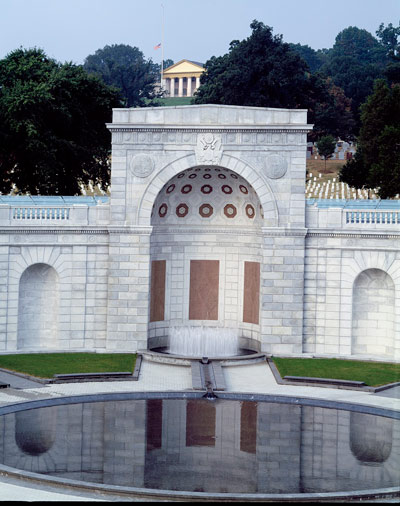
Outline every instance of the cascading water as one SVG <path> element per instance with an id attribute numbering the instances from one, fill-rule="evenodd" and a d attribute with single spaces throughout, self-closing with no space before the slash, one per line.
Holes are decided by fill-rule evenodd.
<path id="1" fill-rule="evenodd" d="M 168 353 L 193 357 L 225 357 L 237 355 L 239 351 L 238 342 L 238 331 L 234 329 L 224 328 L 186 326 L 184 327 L 171 327 L 169 331 L 169 344 Z"/>

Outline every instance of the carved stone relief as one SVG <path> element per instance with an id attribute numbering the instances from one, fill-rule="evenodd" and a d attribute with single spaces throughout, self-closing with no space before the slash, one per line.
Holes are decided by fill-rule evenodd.
<path id="1" fill-rule="evenodd" d="M 282 177 L 286 174 L 287 170 L 287 162 L 285 158 L 278 154 L 273 154 L 266 157 L 264 164 L 264 172 L 266 176 L 272 179 L 278 179 Z"/>
<path id="2" fill-rule="evenodd" d="M 130 163 L 130 168 L 133 174 L 138 177 L 144 178 L 148 176 L 153 172 L 154 168 L 154 159 L 150 155 L 144 154 L 138 154 L 133 156 Z"/>
<path id="3" fill-rule="evenodd" d="M 221 136 L 211 133 L 206 133 L 204 134 L 199 134 L 197 140 L 197 145 L 195 149 L 196 159 L 198 165 L 219 165 L 221 160 L 223 151 L 221 144 Z"/>

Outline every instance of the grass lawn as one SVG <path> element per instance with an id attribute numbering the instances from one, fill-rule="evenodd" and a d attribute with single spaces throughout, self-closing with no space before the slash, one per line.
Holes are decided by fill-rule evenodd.
<path id="1" fill-rule="evenodd" d="M 324 378 L 352 380 L 355 381 L 363 381 L 366 385 L 373 386 L 377 386 L 400 381 L 400 364 L 333 359 L 297 358 L 282 358 L 272 357 L 273 361 L 278 369 L 282 378 L 287 375 L 294 376 L 319 377 Z"/>
<path id="2" fill-rule="evenodd" d="M 162 106 L 171 106 L 190 105 L 191 103 L 192 97 L 169 97 L 160 99 L 159 100 Z"/>
<path id="3" fill-rule="evenodd" d="M 134 370 L 136 358 L 136 354 L 132 353 L 119 354 L 81 353 L 37 353 L 32 354 L 26 354 L 6 355 L 0 356 L 0 368 L 5 369 L 43 378 L 51 378 L 55 374 L 85 373 L 94 372 L 125 372 Z"/>

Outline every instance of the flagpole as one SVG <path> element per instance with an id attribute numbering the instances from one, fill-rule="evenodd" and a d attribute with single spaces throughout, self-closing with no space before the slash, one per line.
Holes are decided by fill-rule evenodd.
<path id="1" fill-rule="evenodd" d="M 160 91 L 162 91 L 163 87 L 163 72 L 164 52 L 164 8 L 163 4 L 161 4 L 162 10 L 162 33 L 161 42 L 162 56 L 161 67 L 160 86 Z"/>

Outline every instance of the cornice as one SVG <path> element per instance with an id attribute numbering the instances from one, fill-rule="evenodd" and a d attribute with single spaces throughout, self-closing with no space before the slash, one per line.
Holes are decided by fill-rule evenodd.
<path id="1" fill-rule="evenodd" d="M 141 126 L 125 124 L 109 124 L 108 129 L 112 132 L 165 132 L 169 133 L 173 132 L 194 133 L 202 133 L 206 132 L 221 133 L 238 133 L 242 132 L 251 133 L 284 133 L 288 132 L 293 133 L 307 133 L 312 130 L 312 125 L 305 125 L 269 126 L 257 127 L 244 125 L 239 127 L 235 126 L 219 126 L 217 127 L 209 126 L 149 126 L 145 127 Z"/>
<path id="2" fill-rule="evenodd" d="M 47 234 L 54 235 L 65 235 L 70 234 L 77 235 L 75 234 L 84 235 L 108 235 L 108 231 L 107 228 L 64 228 L 27 228 L 10 228 L 1 227 L 0 230 L 0 235 L 12 235 L 10 234 L 29 235 L 27 234 L 35 235 Z"/>
<path id="3" fill-rule="evenodd" d="M 333 232 L 323 231 L 316 231 L 315 230 L 307 232 L 306 238 L 311 238 L 315 237 L 320 238 L 324 238 L 363 239 L 395 239 L 400 240 L 400 233 L 392 232 L 379 232 L 375 233 L 368 231 L 365 232 L 361 231 L 356 231 L 352 232 L 346 231 L 337 231 Z"/>

